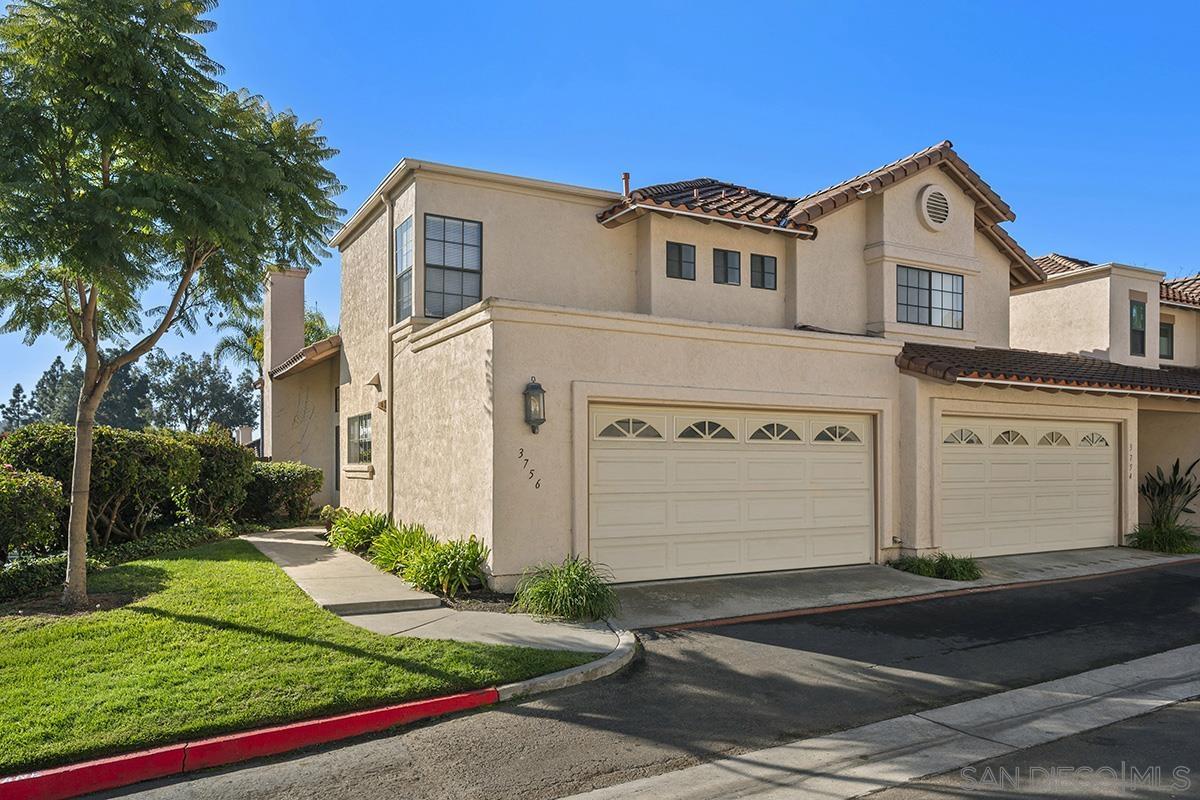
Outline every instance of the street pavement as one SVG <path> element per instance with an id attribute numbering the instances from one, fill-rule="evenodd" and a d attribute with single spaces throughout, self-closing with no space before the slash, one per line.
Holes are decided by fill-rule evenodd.
<path id="1" fill-rule="evenodd" d="M 720 757 L 820 735 L 1137 658 L 1200 642 L 1200 564 L 1188 564 L 1066 583 L 931 600 L 918 603 L 668 633 L 645 633 L 645 658 L 620 675 L 527 702 L 506 705 L 355 742 L 117 791 L 103 796 L 161 800 L 232 800 L 240 798 L 429 798 L 557 798 L 678 769 Z"/>

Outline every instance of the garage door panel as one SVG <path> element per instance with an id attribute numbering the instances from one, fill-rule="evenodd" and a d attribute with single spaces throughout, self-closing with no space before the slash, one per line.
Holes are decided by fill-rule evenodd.
<path id="1" fill-rule="evenodd" d="M 590 557 L 611 567 L 618 582 L 870 562 L 874 537 L 874 469 L 869 417 L 859 415 L 721 411 L 637 408 L 593 407 L 589 459 Z M 634 438 L 640 421 L 668 421 L 666 436 Z M 811 438 L 823 433 L 820 443 Z"/>
<path id="2" fill-rule="evenodd" d="M 1035 423 L 1018 419 L 983 419 L 965 417 L 943 419 L 940 544 L 949 552 L 985 556 L 1111 545 L 1116 544 L 1117 470 L 1115 450 L 1102 444 L 1117 442 L 1117 428 L 1111 423 L 1063 421 Z"/>

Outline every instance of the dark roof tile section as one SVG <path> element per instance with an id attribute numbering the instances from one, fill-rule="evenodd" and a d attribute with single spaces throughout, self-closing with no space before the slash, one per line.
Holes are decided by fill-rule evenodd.
<path id="1" fill-rule="evenodd" d="M 1176 369 L 1153 369 L 1128 366 L 1072 354 L 1055 354 L 1013 349 L 970 348 L 914 343 L 907 343 L 896 359 L 897 366 L 906 371 L 948 381 L 965 378 L 1022 383 L 1034 388 L 1149 392 L 1200 398 L 1200 370 Z"/>
<path id="2" fill-rule="evenodd" d="M 1034 259 L 1040 268 L 1048 275 L 1054 275 L 1072 272 L 1096 266 L 1095 263 L 1055 253 L 1051 253 Z"/>
<path id="3" fill-rule="evenodd" d="M 786 216 L 792 202 L 785 197 L 710 178 L 699 178 L 691 180 L 647 186 L 632 191 L 629 196 L 600 214 L 599 218 L 602 223 L 636 204 L 642 203 L 667 209 L 684 210 L 737 222 L 747 222 L 800 231 L 810 231 L 812 226 L 792 221 Z"/>
<path id="4" fill-rule="evenodd" d="M 1160 299 L 1167 302 L 1200 307 L 1200 274 L 1168 280 L 1163 282 L 1160 287 Z"/>

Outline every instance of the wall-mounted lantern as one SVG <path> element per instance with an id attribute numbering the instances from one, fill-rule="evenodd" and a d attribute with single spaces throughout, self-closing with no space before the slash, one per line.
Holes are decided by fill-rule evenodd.
<path id="1" fill-rule="evenodd" d="M 538 433 L 539 426 L 545 422 L 545 390 L 532 376 L 524 391 L 524 398 L 525 422 L 530 426 L 533 433 Z"/>

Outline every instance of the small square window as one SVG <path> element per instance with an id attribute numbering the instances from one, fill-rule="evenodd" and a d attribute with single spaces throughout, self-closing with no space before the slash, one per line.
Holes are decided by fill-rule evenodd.
<path id="1" fill-rule="evenodd" d="M 740 285 L 740 252 L 720 249 L 713 249 L 713 283 L 731 285 Z"/>
<path id="2" fill-rule="evenodd" d="M 671 242 L 666 242 L 667 264 L 667 277 L 688 280 L 695 280 L 695 249 L 694 245 Z"/>
<path id="3" fill-rule="evenodd" d="M 771 256 L 751 254 L 751 287 L 772 290 L 776 290 L 776 258 Z"/>

